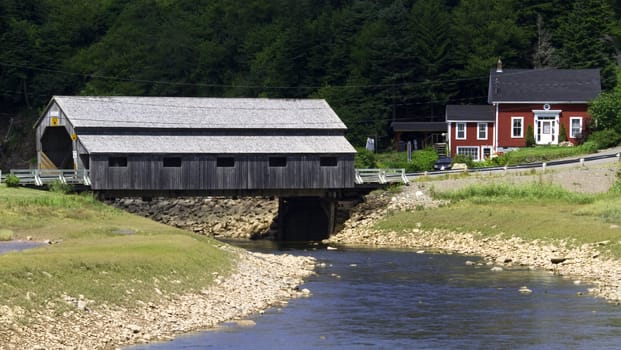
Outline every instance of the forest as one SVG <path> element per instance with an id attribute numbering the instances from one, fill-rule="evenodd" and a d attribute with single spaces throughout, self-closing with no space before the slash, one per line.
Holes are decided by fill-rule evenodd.
<path id="1" fill-rule="evenodd" d="M 3 166 L 28 160 L 34 153 L 30 143 L 33 123 L 52 95 L 106 95 L 306 98 L 325 98 L 348 127 L 347 137 L 356 146 L 363 145 L 368 136 L 378 136 L 379 147 L 389 147 L 390 121 L 443 121 L 445 104 L 486 103 L 489 72 L 500 58 L 505 68 L 601 68 L 603 91 L 614 91 L 617 84 L 617 58 L 621 43 L 621 0 L 243 0 L 0 0 L 0 156 Z"/>

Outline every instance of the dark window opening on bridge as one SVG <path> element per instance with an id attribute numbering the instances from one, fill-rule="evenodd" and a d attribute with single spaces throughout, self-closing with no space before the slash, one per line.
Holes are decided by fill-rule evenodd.
<path id="1" fill-rule="evenodd" d="M 269 167 L 286 167 L 287 165 L 287 158 L 285 157 L 269 157 Z"/>
<path id="2" fill-rule="evenodd" d="M 127 157 L 111 157 L 108 159 L 108 163 L 109 167 L 127 167 Z"/>
<path id="3" fill-rule="evenodd" d="M 88 154 L 80 154 L 80 156 L 79 156 L 85 169 L 90 169 L 90 159 L 88 156 Z"/>
<path id="4" fill-rule="evenodd" d="M 235 165 L 235 159 L 232 157 L 218 157 L 216 162 L 216 166 L 219 167 L 234 167 Z"/>
<path id="5" fill-rule="evenodd" d="M 163 159 L 163 167 L 172 167 L 176 168 L 181 167 L 181 162 L 182 162 L 180 157 L 166 157 L 164 158 Z"/>
<path id="6" fill-rule="evenodd" d="M 325 167 L 334 167 L 338 166 L 338 161 L 336 157 L 320 157 L 320 166 Z"/>

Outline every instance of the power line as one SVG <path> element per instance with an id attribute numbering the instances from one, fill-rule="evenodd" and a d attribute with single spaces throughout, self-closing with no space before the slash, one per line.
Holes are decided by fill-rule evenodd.
<path id="1" fill-rule="evenodd" d="M 441 84 L 465 81 L 474 81 L 488 78 L 488 75 L 475 77 L 444 79 L 413 81 L 409 82 L 374 84 L 353 84 L 331 85 L 319 85 L 315 86 L 311 85 L 285 86 L 249 85 L 222 84 L 210 83 L 199 83 L 177 82 L 158 80 L 124 78 L 112 76 L 74 72 L 56 69 L 36 67 L 28 65 L 9 63 L 0 61 L 0 66 L 10 67 L 38 71 L 68 75 L 86 78 L 141 83 L 165 85 L 202 87 L 225 88 L 267 89 L 284 90 L 302 89 L 315 90 L 327 87 L 339 89 L 360 88 L 390 88 L 422 85 L 437 84 Z M 507 74 L 521 74 L 519 72 Z"/>

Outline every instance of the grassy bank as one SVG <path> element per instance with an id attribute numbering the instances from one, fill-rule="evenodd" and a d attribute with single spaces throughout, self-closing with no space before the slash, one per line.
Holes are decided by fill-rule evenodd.
<path id="1" fill-rule="evenodd" d="M 155 301 L 169 294 L 180 294 L 202 289 L 211 284 L 212 272 L 227 273 L 233 260 L 228 254 L 217 248 L 221 243 L 206 237 L 198 236 L 114 209 L 99 202 L 89 195 L 69 195 L 19 188 L 0 187 L 0 230 L 9 233 L 13 239 L 50 240 L 57 243 L 25 251 L 0 255 L 0 304 L 13 306 L 17 305 L 36 314 L 37 308 L 52 307 L 62 312 L 64 296 L 76 298 L 81 295 L 92 302 L 91 307 L 101 305 L 131 307 L 138 299 L 144 302 Z"/>
<path id="2" fill-rule="evenodd" d="M 406 212 L 391 213 L 377 224 L 377 228 L 384 230 L 405 231 L 418 226 L 424 229 L 439 228 L 462 232 L 478 232 L 484 236 L 502 235 L 506 237 L 516 236 L 529 240 L 564 240 L 574 244 L 592 243 L 610 241 L 601 249 L 617 258 L 621 258 L 621 201 L 615 193 L 600 195 L 591 195 L 571 193 L 553 185 L 536 183 L 525 185 L 477 185 L 468 187 L 458 191 L 434 194 L 438 198 L 448 200 L 449 204 L 433 209 L 423 209 Z"/>

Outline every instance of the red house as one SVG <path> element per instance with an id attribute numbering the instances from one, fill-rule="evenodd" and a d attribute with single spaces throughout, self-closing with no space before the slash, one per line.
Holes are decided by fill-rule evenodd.
<path id="1" fill-rule="evenodd" d="M 446 110 L 447 133 L 451 155 L 468 155 L 474 160 L 482 160 L 498 152 L 504 152 L 526 146 L 527 127 L 532 126 L 536 145 L 558 145 L 560 132 L 564 129 L 566 133 L 566 140 L 575 144 L 581 142 L 591 118 L 587 112 L 589 102 L 601 92 L 599 69 L 513 69 L 503 70 L 499 61 L 498 68 L 490 72 L 488 96 L 488 105 L 447 105 Z"/>

